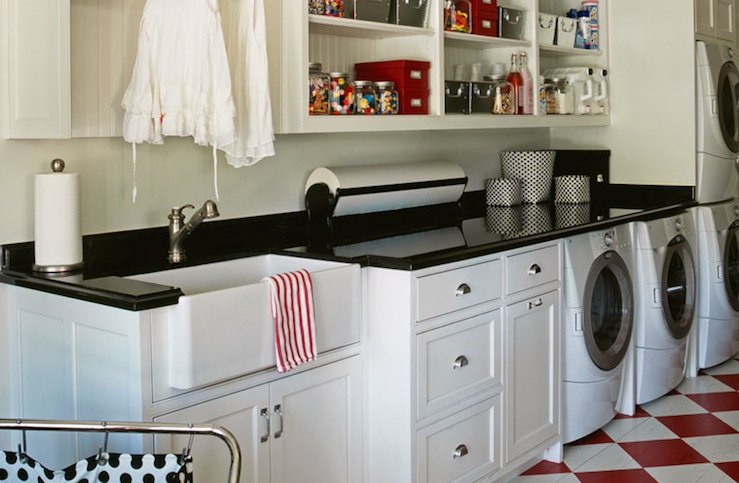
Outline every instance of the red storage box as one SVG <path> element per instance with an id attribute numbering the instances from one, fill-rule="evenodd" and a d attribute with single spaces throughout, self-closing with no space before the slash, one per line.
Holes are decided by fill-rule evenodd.
<path id="1" fill-rule="evenodd" d="M 394 60 L 392 61 L 387 61 L 360 63 L 355 64 L 356 79 L 360 80 L 381 81 L 391 81 L 395 83 L 396 90 L 407 88 L 410 89 L 428 89 L 428 71 L 431 63 L 426 61 L 402 60 Z"/>
<path id="2" fill-rule="evenodd" d="M 428 114 L 429 90 L 427 89 L 402 88 L 398 90 L 399 98 L 399 114 Z"/>
<path id="3" fill-rule="evenodd" d="M 472 34 L 483 35 L 497 37 L 498 35 L 498 16 L 497 9 L 495 12 L 491 12 L 482 10 L 474 10 L 472 16 Z"/>
<path id="4" fill-rule="evenodd" d="M 480 11 L 493 12 L 497 13 L 497 0 L 472 0 L 472 7 L 473 13 L 475 10 Z"/>

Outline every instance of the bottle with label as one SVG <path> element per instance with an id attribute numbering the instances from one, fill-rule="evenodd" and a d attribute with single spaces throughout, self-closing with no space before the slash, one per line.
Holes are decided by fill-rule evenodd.
<path id="1" fill-rule="evenodd" d="M 533 114 L 533 79 L 528 67 L 528 60 L 526 52 L 521 52 L 519 55 L 519 68 L 523 83 L 522 86 L 522 103 L 523 101 L 522 114 Z"/>
<path id="2" fill-rule="evenodd" d="M 518 60 L 518 55 L 514 52 L 511 56 L 511 66 L 508 74 L 506 80 L 513 85 L 516 99 L 516 114 L 523 114 L 523 79 L 519 71 Z"/>

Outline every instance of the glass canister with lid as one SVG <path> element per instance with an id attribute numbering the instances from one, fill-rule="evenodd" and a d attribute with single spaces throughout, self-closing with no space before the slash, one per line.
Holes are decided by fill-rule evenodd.
<path id="1" fill-rule="evenodd" d="M 325 3 L 324 5 L 325 0 L 308 0 L 309 14 L 323 15 L 325 10 Z"/>
<path id="2" fill-rule="evenodd" d="M 472 4 L 470 0 L 444 0 L 444 29 L 449 31 L 472 33 Z"/>
<path id="3" fill-rule="evenodd" d="M 355 89 L 348 73 L 342 72 L 329 72 L 330 82 L 330 114 L 335 115 L 342 115 L 353 114 L 354 108 Z"/>
<path id="4" fill-rule="evenodd" d="M 329 93 L 330 79 L 328 74 L 322 72 L 322 63 L 309 63 L 309 115 L 321 115 L 328 114 L 329 110 Z"/>
<path id="5" fill-rule="evenodd" d="M 324 5 L 324 15 L 336 17 L 344 17 L 345 11 L 345 7 L 344 0 L 325 0 Z"/>
<path id="6" fill-rule="evenodd" d="M 365 80 L 358 80 L 354 82 L 355 90 L 355 101 L 354 106 L 355 114 L 362 115 L 374 115 L 377 111 L 377 93 L 372 82 Z"/>
<path id="7" fill-rule="evenodd" d="M 377 114 L 386 115 L 399 114 L 399 95 L 395 88 L 394 82 L 390 81 L 379 81 L 375 83 L 378 99 Z"/>
<path id="8" fill-rule="evenodd" d="M 514 85 L 506 80 L 507 75 L 504 64 L 493 64 L 493 70 L 492 75 L 484 76 L 484 79 L 491 81 L 491 93 L 492 97 L 491 114 L 515 114 L 517 107 L 516 91 Z"/>
<path id="9" fill-rule="evenodd" d="M 553 78 L 545 80 L 545 84 L 547 89 L 546 93 L 547 103 L 547 114 L 572 114 L 574 111 L 574 96 L 570 84 L 566 78 Z"/>

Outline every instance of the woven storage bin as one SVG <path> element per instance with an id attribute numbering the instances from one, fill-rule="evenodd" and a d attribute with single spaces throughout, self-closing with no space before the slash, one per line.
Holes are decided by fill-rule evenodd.
<path id="1" fill-rule="evenodd" d="M 521 199 L 523 203 L 537 203 L 548 201 L 550 197 L 556 151 L 550 150 L 535 150 L 515 151 L 504 151 L 500 152 L 503 177 L 518 179 L 522 181 L 522 194 Z"/>
<path id="2" fill-rule="evenodd" d="M 515 206 L 521 204 L 522 188 L 520 179 L 506 178 L 493 178 L 486 181 L 486 203 L 490 206 Z"/>
<path id="3" fill-rule="evenodd" d="M 590 180 L 589 176 L 579 175 L 563 175 L 554 178 L 554 199 L 555 203 L 566 203 L 573 204 L 588 203 L 590 200 Z"/>

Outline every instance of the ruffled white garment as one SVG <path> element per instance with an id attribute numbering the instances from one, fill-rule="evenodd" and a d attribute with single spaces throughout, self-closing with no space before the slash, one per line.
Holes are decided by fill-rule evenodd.
<path id="1" fill-rule="evenodd" d="M 270 96 L 265 17 L 263 0 L 224 0 L 221 5 L 223 16 L 223 25 L 227 51 L 230 63 L 234 98 L 237 111 L 235 122 L 235 138 L 234 143 L 218 147 L 226 153 L 227 162 L 236 167 L 253 165 L 265 157 L 274 156 L 274 138 Z"/>
<path id="2" fill-rule="evenodd" d="M 213 147 L 214 171 L 217 163 L 216 149 L 234 143 L 235 137 L 234 117 L 236 112 L 232 93 L 231 78 L 218 5 L 218 0 L 147 0 L 141 21 L 137 55 L 131 80 L 122 100 L 124 111 L 123 138 L 134 145 L 134 178 L 136 167 L 136 144 L 144 142 L 162 145 L 164 136 L 192 136 L 196 144 Z M 134 203 L 136 196 L 136 184 L 134 179 Z"/>

